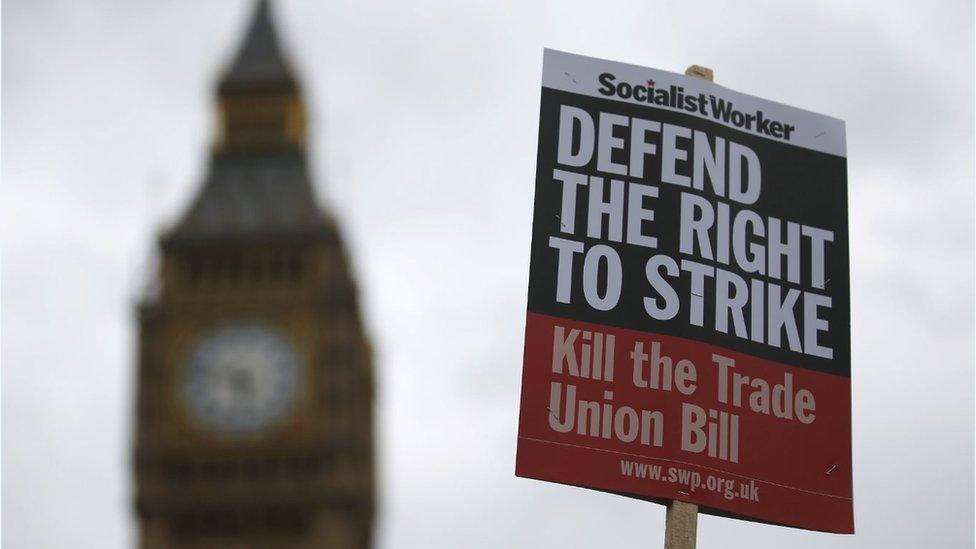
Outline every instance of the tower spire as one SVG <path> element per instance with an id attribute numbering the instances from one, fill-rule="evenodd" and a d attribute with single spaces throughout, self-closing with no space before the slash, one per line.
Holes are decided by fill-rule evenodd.
<path id="1" fill-rule="evenodd" d="M 254 10 L 248 30 L 232 62 L 222 78 L 219 86 L 221 93 L 247 90 L 257 88 L 295 87 L 296 83 L 290 65 L 284 55 L 274 27 L 270 4 L 269 0 L 259 0 Z"/>
<path id="2" fill-rule="evenodd" d="M 232 62 L 222 76 L 218 88 L 218 128 L 209 170 L 202 189 L 187 212 L 165 238 L 165 242 L 306 235 L 333 237 L 333 222 L 318 209 L 305 159 L 306 114 L 297 79 L 284 56 L 273 23 L 273 17 L 268 0 L 259 0 L 256 5 L 244 38 Z"/>
<path id="3" fill-rule="evenodd" d="M 292 148 L 304 148 L 306 122 L 305 111 L 298 82 L 284 54 L 273 23 L 273 16 L 269 0 L 259 0 L 256 4 L 247 32 L 232 61 L 223 75 L 218 86 L 219 128 L 215 145 L 218 151 Z"/>

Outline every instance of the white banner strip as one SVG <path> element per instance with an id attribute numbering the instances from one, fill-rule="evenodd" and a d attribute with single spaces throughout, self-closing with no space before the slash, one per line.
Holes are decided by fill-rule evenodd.
<path id="1" fill-rule="evenodd" d="M 550 49 L 544 49 L 543 86 L 554 89 L 595 97 L 643 105 L 682 113 L 716 122 L 735 130 L 772 140 L 839 156 L 846 157 L 845 122 L 838 119 L 740 93 L 702 79 L 650 68 L 572 54 Z"/>

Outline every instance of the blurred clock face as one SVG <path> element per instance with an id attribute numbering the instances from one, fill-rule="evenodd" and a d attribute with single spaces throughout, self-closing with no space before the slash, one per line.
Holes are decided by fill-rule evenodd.
<path id="1" fill-rule="evenodd" d="M 273 424 L 287 412 L 295 401 L 299 383 L 300 367 L 295 350 L 275 331 L 257 324 L 233 324 L 218 328 L 205 336 L 192 352 L 184 374 L 182 392 L 191 416 L 200 423 L 221 432 L 231 434 L 245 434 L 258 431 Z"/>

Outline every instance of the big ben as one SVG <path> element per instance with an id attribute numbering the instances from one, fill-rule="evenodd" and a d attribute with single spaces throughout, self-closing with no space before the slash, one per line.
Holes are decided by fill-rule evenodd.
<path id="1" fill-rule="evenodd" d="M 159 290 L 140 305 L 134 441 L 135 510 L 140 522 L 140 545 L 145 548 L 182 547 L 308 547 L 365 548 L 370 546 L 374 503 L 373 436 L 373 378 L 370 348 L 360 319 L 357 292 L 336 221 L 317 205 L 305 156 L 306 116 L 300 86 L 276 36 L 270 5 L 258 2 L 242 44 L 217 85 L 218 130 L 204 181 L 189 208 L 160 238 Z"/>

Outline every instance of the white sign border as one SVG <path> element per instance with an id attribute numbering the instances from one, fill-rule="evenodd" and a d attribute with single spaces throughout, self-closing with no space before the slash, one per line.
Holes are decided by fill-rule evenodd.
<path id="1" fill-rule="evenodd" d="M 741 93 L 699 78 L 646 67 L 585 56 L 544 48 L 543 87 L 589 96 L 678 112 L 724 125 L 734 130 L 778 142 L 846 158 L 846 133 L 845 122 L 839 119 Z M 708 115 L 666 105 L 657 105 L 635 99 L 601 94 L 598 90 L 603 87 L 598 79 L 602 73 L 612 73 L 618 82 L 640 84 L 653 79 L 656 89 L 669 90 L 671 85 L 683 87 L 685 96 L 715 96 L 733 104 L 735 109 L 750 114 L 762 111 L 764 117 L 794 126 L 789 141 L 765 134 L 754 128 L 746 129 L 713 117 L 709 104 Z"/>

